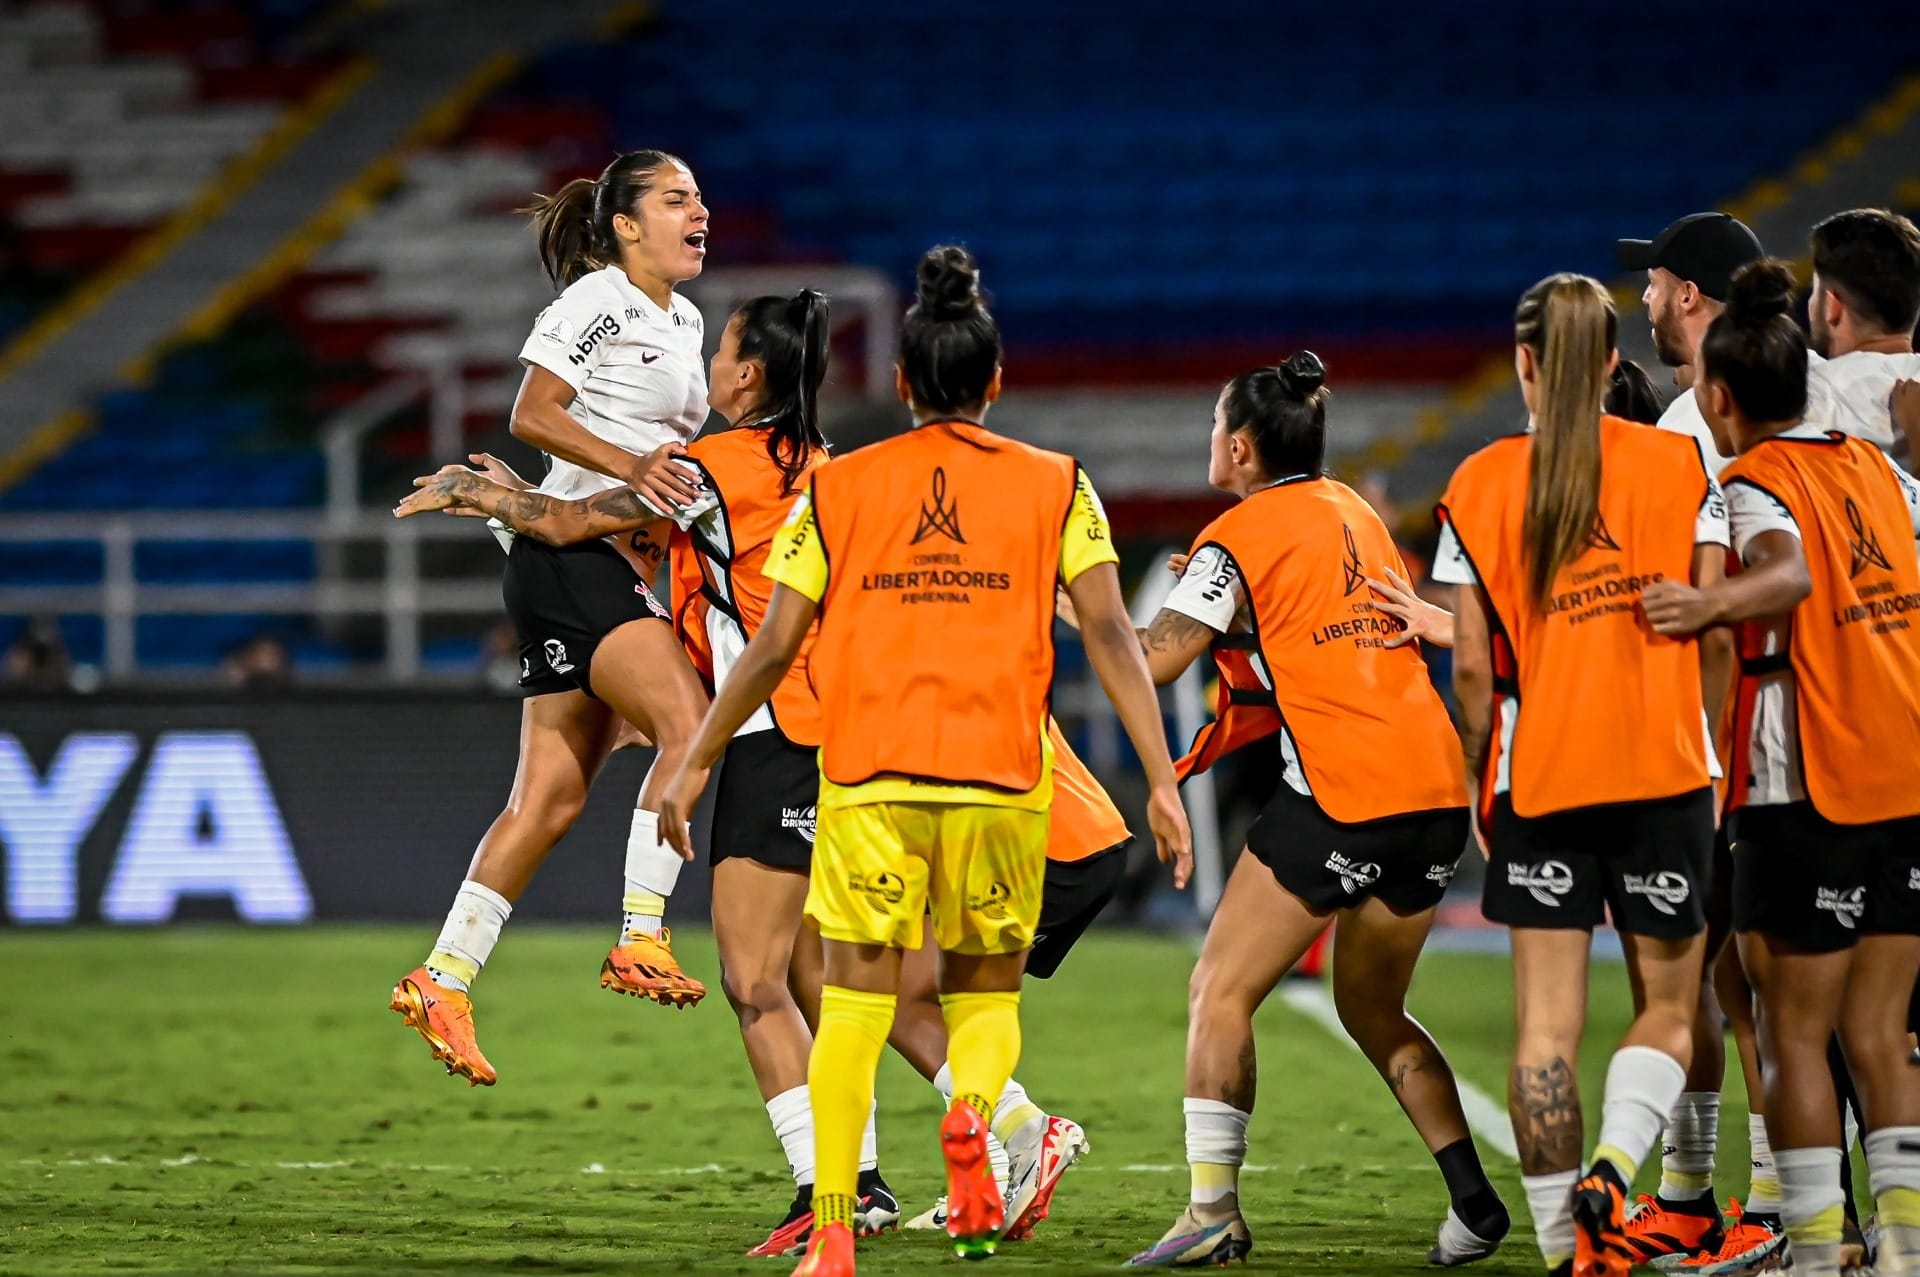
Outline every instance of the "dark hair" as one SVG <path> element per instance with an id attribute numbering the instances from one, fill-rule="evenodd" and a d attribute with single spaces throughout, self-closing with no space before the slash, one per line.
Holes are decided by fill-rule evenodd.
<path id="1" fill-rule="evenodd" d="M 1325 388 L 1326 368 L 1312 351 L 1299 351 L 1289 356 L 1281 365 L 1258 368 L 1235 377 L 1225 388 L 1225 422 L 1229 431 L 1246 433 L 1267 478 L 1276 479 L 1302 474 L 1319 477 L 1324 469 L 1326 406 L 1332 392 Z"/>
<path id="2" fill-rule="evenodd" d="M 767 450 L 783 477 L 783 493 L 791 495 L 813 452 L 828 445 L 818 423 L 817 396 L 824 377 L 829 355 L 829 300 L 817 290 L 803 289 L 790 297 L 771 295 L 754 298 L 737 307 L 730 322 L 737 324 L 738 358 L 760 364 L 766 384 L 766 396 L 744 426 L 768 431 Z"/>
<path id="3" fill-rule="evenodd" d="M 1534 414 L 1535 421 L 1522 534 L 1530 599 L 1544 612 L 1560 570 L 1584 552 L 1598 518 L 1602 469 L 1599 418 L 1608 383 L 1608 363 L 1617 339 L 1617 315 L 1610 297 L 1598 282 L 1581 274 L 1563 273 L 1547 277 L 1524 293 L 1515 316 L 1515 342 L 1532 350 L 1540 367 Z"/>
<path id="4" fill-rule="evenodd" d="M 1811 239 L 1813 266 L 1823 285 L 1840 296 L 1845 305 L 1862 319 L 1886 333 L 1911 334 L 1920 315 L 1920 231 L 1908 218 L 1880 209 L 1857 209 L 1833 215 L 1814 228 Z"/>
<path id="5" fill-rule="evenodd" d="M 1790 314 L 1795 282 L 1790 266 L 1776 259 L 1766 259 L 1746 265 L 1734 275 L 1724 311 L 1710 325 L 1701 343 L 1704 376 L 1725 385 L 1741 413 L 1753 422 L 1777 422 L 1797 419 L 1804 413 L 1807 396 L 1807 342 Z"/>
<path id="6" fill-rule="evenodd" d="M 668 152 L 648 149 L 619 154 L 596 179 L 574 178 L 551 195 L 537 196 L 533 205 L 520 211 L 532 216 L 542 264 L 552 281 L 562 288 L 619 260 L 618 242 L 612 225 L 616 214 L 631 215 L 651 188 L 655 171 L 668 166 L 686 167 L 683 161 Z"/>
<path id="7" fill-rule="evenodd" d="M 1651 377 L 1643 367 L 1633 360 L 1620 359 L 1611 376 L 1602 409 L 1607 415 L 1642 424 L 1656 424 L 1663 412 L 1662 404 Z"/>
<path id="8" fill-rule="evenodd" d="M 920 261 L 917 273 L 917 300 L 906 312 L 900 339 L 900 359 L 916 408 L 937 413 L 950 413 L 980 405 L 1001 362 L 1003 350 L 1000 332 L 981 295 L 978 265 L 966 249 L 951 245 L 931 248 Z"/>

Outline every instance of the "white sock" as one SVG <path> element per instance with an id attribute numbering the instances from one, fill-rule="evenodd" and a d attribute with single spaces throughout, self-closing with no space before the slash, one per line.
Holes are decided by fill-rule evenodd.
<path id="1" fill-rule="evenodd" d="M 1659 1197 L 1674 1202 L 1697 1200 L 1711 1193 L 1715 1161 L 1721 1097 L 1718 1092 L 1684 1092 L 1670 1115 L 1666 1131 Z"/>
<path id="2" fill-rule="evenodd" d="M 877 1099 L 872 1105 L 863 1131 L 860 1155 L 859 1169 L 862 1173 L 876 1170 L 878 1165 L 876 1120 L 877 1116 Z"/>
<path id="3" fill-rule="evenodd" d="M 673 894 L 683 862 L 678 853 L 662 840 L 659 833 L 659 819 L 656 813 L 636 808 L 633 815 L 624 869 L 625 893 L 621 941 L 629 934 L 639 933 L 657 937 L 661 928 L 666 899 Z"/>
<path id="4" fill-rule="evenodd" d="M 1685 1070 L 1675 1058 L 1648 1047 L 1629 1046 L 1614 1052 L 1605 1081 L 1602 1120 L 1593 1161 L 1610 1160 L 1628 1184 L 1632 1183 L 1639 1168 L 1660 1137 L 1663 1126 L 1681 1096 L 1685 1083 Z"/>
<path id="5" fill-rule="evenodd" d="M 1781 1149 L 1774 1152 L 1783 1196 L 1782 1218 L 1790 1241 L 1794 1273 L 1801 1277 L 1829 1277 L 1837 1273 L 1844 1218 L 1844 1196 L 1840 1177 L 1843 1172 L 1844 1159 L 1842 1148 Z"/>
<path id="6" fill-rule="evenodd" d="M 1533 1223 L 1539 1249 L 1547 1268 L 1552 1269 L 1573 1257 L 1576 1248 L 1574 1224 L 1571 1213 L 1571 1190 L 1581 1175 L 1577 1169 L 1535 1176 L 1523 1176 L 1521 1181 Z"/>
<path id="7" fill-rule="evenodd" d="M 1920 1127 L 1886 1127 L 1866 1135 L 1864 1144 L 1880 1227 L 1881 1245 L 1875 1268 L 1877 1272 L 1892 1275 L 1920 1273 Z"/>
<path id="8" fill-rule="evenodd" d="M 1781 1185 L 1762 1114 L 1749 1114 L 1749 1127 L 1751 1177 L 1746 1211 L 1751 1214 L 1779 1215 L 1782 1208 Z"/>
<path id="9" fill-rule="evenodd" d="M 991 1170 L 1004 1195 L 1008 1182 L 1010 1170 L 1010 1158 L 1005 1146 L 989 1129 L 987 1141 Z M 933 1080 L 933 1084 L 940 1095 L 942 1110 L 950 1108 L 953 1101 L 953 1087 L 950 1064 L 943 1063 Z M 1009 1089 L 1015 1088 L 1017 1084 L 1010 1081 L 1008 1085 Z M 1003 1090 L 1002 1099 L 1004 1104 L 1007 1092 Z M 996 1117 L 1000 1110 L 996 1104 Z"/>
<path id="10" fill-rule="evenodd" d="M 1047 1114 L 1032 1102 L 1028 1094 L 1018 1081 L 1010 1078 L 997 1101 L 991 1126 L 1002 1141 L 1024 1147 L 1030 1142 L 1044 1136 Z"/>
<path id="11" fill-rule="evenodd" d="M 1188 1097 L 1183 1100 L 1186 1154 L 1193 1175 L 1192 1200 L 1195 1205 L 1207 1205 L 1237 1193 L 1237 1172 L 1244 1163 L 1248 1142 L 1247 1136 L 1250 1114 L 1221 1101 Z"/>
<path id="12" fill-rule="evenodd" d="M 459 991 L 467 991 L 488 959 L 511 912 L 512 906 L 505 898 L 482 884 L 467 879 L 461 884 L 439 937 L 425 964 L 436 982 Z"/>
<path id="13" fill-rule="evenodd" d="M 804 1084 L 781 1093 L 765 1103 L 769 1118 L 786 1155 L 796 1186 L 810 1186 L 815 1178 L 815 1144 L 808 1086 Z"/>

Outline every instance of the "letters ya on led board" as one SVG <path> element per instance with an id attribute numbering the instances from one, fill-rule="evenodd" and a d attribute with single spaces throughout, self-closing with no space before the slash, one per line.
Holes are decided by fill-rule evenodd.
<path id="1" fill-rule="evenodd" d="M 154 741 L 100 901 L 100 917 L 114 923 L 159 923 L 171 920 L 181 897 L 228 897 L 242 920 L 260 923 L 299 923 L 311 918 L 313 902 L 253 739 L 239 731 L 163 732 Z M 0 848 L 5 849 L 5 913 L 19 923 L 66 923 L 79 917 L 79 851 L 110 801 L 134 771 L 140 751 L 138 737 L 122 732 L 77 732 L 65 738 L 42 775 L 16 737 L 0 732 Z"/>

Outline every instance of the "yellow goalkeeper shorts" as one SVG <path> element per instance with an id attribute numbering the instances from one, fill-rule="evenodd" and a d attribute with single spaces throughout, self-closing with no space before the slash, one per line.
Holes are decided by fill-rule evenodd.
<path id="1" fill-rule="evenodd" d="M 824 937 L 837 941 L 911 949 L 920 948 L 923 918 L 931 911 L 936 945 L 943 951 L 980 955 L 1017 953 L 1031 946 L 1041 907 L 1049 827 L 1049 813 L 1001 806 L 935 803 L 881 802 L 819 808 L 806 913 Z"/>

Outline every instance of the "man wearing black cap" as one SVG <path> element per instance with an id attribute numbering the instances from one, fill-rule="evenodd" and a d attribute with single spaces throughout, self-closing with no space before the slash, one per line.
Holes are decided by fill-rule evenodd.
<path id="1" fill-rule="evenodd" d="M 1621 239 L 1617 245 L 1618 264 L 1625 269 L 1646 271 L 1649 279 L 1642 299 L 1649 313 L 1656 352 L 1662 363 L 1676 370 L 1675 379 L 1681 390 L 1656 424 L 1661 428 L 1691 435 L 1700 445 L 1702 458 L 1711 473 L 1717 474 L 1731 459 L 1719 456 L 1708 428 L 1689 390 L 1695 353 L 1710 323 L 1722 312 L 1732 277 L 1742 266 L 1765 256 L 1759 240 L 1745 224 L 1725 213 L 1703 212 L 1680 218 L 1652 240 Z"/>

